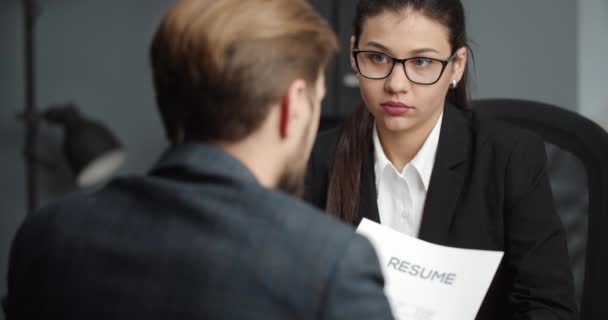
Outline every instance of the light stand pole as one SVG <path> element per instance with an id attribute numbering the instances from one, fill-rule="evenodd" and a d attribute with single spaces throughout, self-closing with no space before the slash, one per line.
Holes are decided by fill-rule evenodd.
<path id="1" fill-rule="evenodd" d="M 24 38 L 24 44 L 25 110 L 17 117 L 25 122 L 25 141 L 24 154 L 26 165 L 27 211 L 28 215 L 38 208 L 38 179 L 39 167 L 42 162 L 38 154 L 38 139 L 40 124 L 44 122 L 62 126 L 64 130 L 64 154 L 76 176 L 79 187 L 87 187 L 98 183 L 107 177 L 111 176 L 114 172 L 123 162 L 125 158 L 125 152 L 121 143 L 104 124 L 83 117 L 72 103 L 53 105 L 43 112 L 37 110 L 36 92 L 35 27 L 39 13 L 38 7 L 35 0 L 23 0 Z"/>
<path id="2" fill-rule="evenodd" d="M 23 0 L 24 38 L 24 51 L 25 59 L 24 63 L 25 85 L 25 111 L 24 115 L 25 127 L 25 143 L 24 154 L 26 161 L 27 214 L 31 213 L 37 208 L 38 202 L 37 198 L 38 194 L 37 190 L 38 166 L 35 155 L 37 147 L 37 137 L 39 129 L 39 121 L 36 108 L 36 98 L 35 45 L 35 27 L 37 15 L 37 8 L 34 0 Z"/>

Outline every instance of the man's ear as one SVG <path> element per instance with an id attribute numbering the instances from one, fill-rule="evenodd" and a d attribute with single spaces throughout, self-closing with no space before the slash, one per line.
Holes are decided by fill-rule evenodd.
<path id="1" fill-rule="evenodd" d="M 290 96 L 286 95 L 282 98 L 279 108 L 280 108 L 279 123 L 279 130 L 281 139 L 285 139 L 287 137 L 288 127 L 290 123 L 289 117 L 290 109 L 290 104 L 289 97 Z"/>
<path id="2" fill-rule="evenodd" d="M 303 111 L 302 108 L 306 106 L 306 100 L 307 86 L 304 80 L 299 79 L 294 81 L 289 85 L 285 94 L 281 99 L 279 107 L 280 108 L 279 123 L 280 136 L 284 139 L 289 136 L 296 119 L 301 116 Z"/>

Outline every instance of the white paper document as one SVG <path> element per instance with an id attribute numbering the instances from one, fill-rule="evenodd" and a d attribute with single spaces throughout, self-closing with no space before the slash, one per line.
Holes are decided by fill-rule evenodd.
<path id="1" fill-rule="evenodd" d="M 376 249 L 385 279 L 385 291 L 392 308 L 396 320 L 474 320 L 502 258 L 503 252 L 453 248 L 434 244 L 411 237 L 364 218 L 356 231 L 367 237 Z"/>

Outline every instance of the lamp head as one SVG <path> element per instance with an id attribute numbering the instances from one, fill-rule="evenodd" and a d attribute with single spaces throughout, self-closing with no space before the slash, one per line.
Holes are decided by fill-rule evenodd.
<path id="1" fill-rule="evenodd" d="M 69 164 L 76 176 L 78 186 L 85 187 L 93 185 L 112 175 L 120 166 L 126 158 L 126 154 L 121 144 L 108 128 L 99 122 L 93 121 L 82 116 L 75 106 L 71 104 L 64 105 L 50 108 L 44 115 L 44 119 L 48 121 L 59 125 L 64 128 L 64 152 Z"/>

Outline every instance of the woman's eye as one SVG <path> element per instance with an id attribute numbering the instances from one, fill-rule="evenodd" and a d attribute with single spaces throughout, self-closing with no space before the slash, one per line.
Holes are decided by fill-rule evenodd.
<path id="1" fill-rule="evenodd" d="M 416 58 L 415 60 L 414 58 L 414 62 L 417 67 L 423 67 L 427 66 L 433 62 L 431 59 L 427 58 Z"/>
<path id="2" fill-rule="evenodd" d="M 370 60 L 374 62 L 381 63 L 387 62 L 387 59 L 385 55 L 372 53 L 368 56 Z"/>

